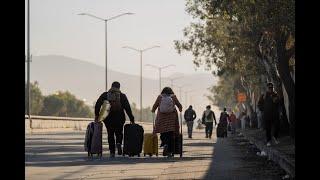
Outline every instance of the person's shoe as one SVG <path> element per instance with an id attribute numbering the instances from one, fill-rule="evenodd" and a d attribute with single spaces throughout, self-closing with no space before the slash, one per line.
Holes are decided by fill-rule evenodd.
<path id="1" fill-rule="evenodd" d="M 163 156 L 167 156 L 168 154 L 168 145 L 166 143 L 163 147 Z"/>
<path id="2" fill-rule="evenodd" d="M 271 146 L 271 143 L 269 141 L 266 146 L 269 147 Z"/>
<path id="3" fill-rule="evenodd" d="M 110 158 L 114 158 L 115 157 L 115 153 L 110 153 Z"/>
<path id="4" fill-rule="evenodd" d="M 122 155 L 122 148 L 120 143 L 117 143 L 117 147 L 118 155 Z"/>
<path id="5" fill-rule="evenodd" d="M 275 143 L 275 144 L 279 144 L 280 143 L 274 136 L 273 139 Z"/>

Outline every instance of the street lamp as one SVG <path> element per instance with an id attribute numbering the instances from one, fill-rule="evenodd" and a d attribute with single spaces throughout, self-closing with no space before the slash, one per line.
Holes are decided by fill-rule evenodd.
<path id="1" fill-rule="evenodd" d="M 155 68 L 159 70 L 159 94 L 161 94 L 161 70 L 167 68 L 171 66 L 176 66 L 171 64 L 170 65 L 164 66 L 161 67 L 149 64 L 146 64 L 146 66 L 149 66 Z"/>
<path id="2" fill-rule="evenodd" d="M 156 46 L 158 45 L 154 46 L 144 49 L 136 49 L 132 47 L 127 46 L 121 47 L 124 48 L 130 49 L 136 51 L 140 53 L 140 118 L 142 122 L 142 53 L 148 50 L 155 48 L 159 48 L 161 46 Z"/>
<path id="3" fill-rule="evenodd" d="M 172 78 L 168 78 L 171 83 L 171 88 L 173 88 L 174 84 L 173 86 L 173 81 L 179 79 L 183 78 L 183 76 L 179 76 L 179 77 Z"/>
<path id="4" fill-rule="evenodd" d="M 173 85 L 179 88 L 179 99 L 182 100 L 182 95 L 181 97 L 182 93 L 182 88 L 189 85 L 190 84 L 186 84 L 179 86 Z"/>
<path id="5" fill-rule="evenodd" d="M 108 75 L 107 70 L 108 72 L 107 67 L 108 63 L 107 62 L 107 22 L 114 19 L 124 15 L 132 15 L 135 13 L 123 13 L 116 16 L 114 16 L 110 18 L 104 19 L 91 14 L 85 13 L 80 13 L 77 15 L 85 15 L 93 18 L 98 19 L 105 22 L 105 57 L 106 65 L 105 63 L 106 69 L 106 92 L 108 88 Z"/>
<path id="6" fill-rule="evenodd" d="M 188 90 L 190 91 L 185 91 L 185 98 L 186 108 L 188 105 L 188 95 L 187 97 L 188 93 L 196 91 L 197 90 Z M 190 102 L 190 104 L 191 104 L 191 103 Z"/>
<path id="7" fill-rule="evenodd" d="M 30 0 L 28 0 L 27 3 L 28 12 L 27 15 L 27 54 L 26 58 L 27 66 L 27 113 L 30 123 L 30 129 L 32 129 L 32 122 L 30 112 L 30 105 L 31 107 L 30 98 L 30 64 L 31 60 L 30 49 Z"/>

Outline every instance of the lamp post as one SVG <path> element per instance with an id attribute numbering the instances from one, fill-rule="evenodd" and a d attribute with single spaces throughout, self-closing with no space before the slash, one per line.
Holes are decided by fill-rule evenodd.
<path id="1" fill-rule="evenodd" d="M 155 48 L 159 48 L 161 46 L 156 46 L 158 45 L 150 47 L 149 48 L 141 49 L 137 49 L 132 47 L 126 46 L 122 47 L 125 48 L 129 49 L 139 52 L 140 56 L 140 119 L 142 122 L 142 53 L 148 50 Z"/>
<path id="2" fill-rule="evenodd" d="M 32 131 L 32 122 L 30 110 L 31 109 L 30 94 L 30 64 L 31 60 L 30 49 L 30 0 L 28 0 L 27 3 L 27 10 L 28 8 L 27 15 L 27 53 L 26 57 L 27 67 L 27 101 L 27 113 L 30 124 L 30 128 Z"/>
<path id="3" fill-rule="evenodd" d="M 161 67 L 149 64 L 145 65 L 148 66 L 158 69 L 159 73 L 159 95 L 161 92 L 161 70 L 167 68 L 171 66 L 176 66 L 171 64 L 170 65 L 164 66 Z"/>
<path id="4" fill-rule="evenodd" d="M 188 105 L 188 93 L 196 91 L 197 90 L 188 90 L 190 91 L 185 91 L 185 98 L 186 108 Z M 190 102 L 190 104 L 191 104 L 191 103 Z"/>
<path id="5" fill-rule="evenodd" d="M 123 13 L 116 16 L 114 16 L 110 18 L 104 19 L 91 14 L 85 13 L 81 13 L 77 15 L 85 15 L 93 18 L 98 19 L 105 22 L 105 59 L 106 73 L 105 71 L 106 75 L 106 82 L 105 89 L 107 92 L 108 86 L 108 75 L 107 70 L 108 72 L 107 68 L 108 66 L 107 53 L 107 25 L 108 21 L 112 20 L 124 15 L 131 15 L 135 13 Z"/>
<path id="6" fill-rule="evenodd" d="M 182 88 L 190 84 L 185 84 L 180 86 L 176 86 L 177 87 L 179 88 L 179 99 L 180 99 L 180 102 L 182 100 L 182 96 L 181 96 L 182 95 Z M 175 85 L 174 85 L 175 86 Z"/>
<path id="7" fill-rule="evenodd" d="M 173 85 L 173 81 L 179 79 L 183 78 L 183 76 L 179 76 L 179 77 L 172 78 L 168 78 L 171 83 L 171 87 L 175 86 Z"/>

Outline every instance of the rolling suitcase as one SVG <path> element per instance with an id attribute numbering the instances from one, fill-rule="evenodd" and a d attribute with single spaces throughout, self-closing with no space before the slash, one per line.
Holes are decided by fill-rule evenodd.
<path id="1" fill-rule="evenodd" d="M 226 127 L 225 127 L 220 123 L 219 122 L 216 130 L 217 136 L 218 137 L 226 137 L 227 136 Z"/>
<path id="2" fill-rule="evenodd" d="M 86 133 L 85 142 L 85 151 L 89 152 L 88 153 L 88 157 L 92 157 L 94 155 L 92 154 L 96 154 L 100 157 L 102 157 L 102 132 L 103 126 L 102 122 L 92 122 L 88 124 Z"/>
<path id="3" fill-rule="evenodd" d="M 126 124 L 124 127 L 124 141 L 123 152 L 123 156 L 128 155 L 131 157 L 135 155 L 137 155 L 139 158 L 142 151 L 143 140 L 144 136 L 143 137 L 144 132 L 143 127 L 137 124 Z"/>
<path id="4" fill-rule="evenodd" d="M 158 155 L 158 138 L 157 134 L 149 133 L 145 133 L 144 136 L 144 140 L 143 147 L 144 155 L 145 157 L 147 153 L 150 157 L 155 154 L 157 157 Z M 153 112 L 153 114 L 153 131 L 154 129 L 154 119 L 155 117 Z"/>
<path id="5" fill-rule="evenodd" d="M 175 134 L 174 132 L 174 147 L 173 145 L 174 149 L 174 153 L 172 154 L 180 154 L 180 157 L 184 156 L 183 155 L 183 141 L 182 126 L 182 115 L 180 112 L 180 125 L 181 127 L 180 132 L 179 134 Z"/>

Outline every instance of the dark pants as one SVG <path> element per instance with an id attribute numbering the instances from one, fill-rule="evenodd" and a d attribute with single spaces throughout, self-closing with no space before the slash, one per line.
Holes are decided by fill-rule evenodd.
<path id="1" fill-rule="evenodd" d="M 205 128 L 206 138 L 207 136 L 210 137 L 212 136 L 213 122 L 206 122 L 205 125 L 206 127 Z"/>
<path id="2" fill-rule="evenodd" d="M 279 118 L 275 118 L 271 119 L 272 118 L 266 118 L 265 120 L 265 124 L 266 134 L 267 142 L 271 141 L 272 133 L 273 131 L 273 136 L 276 138 L 278 138 L 279 130 L 280 126 L 280 122 Z"/>
<path id="3" fill-rule="evenodd" d="M 108 141 L 110 153 L 115 153 L 115 143 L 118 143 L 122 144 L 123 136 L 123 124 L 122 124 L 115 126 L 105 124 L 105 125 L 107 129 L 108 137 Z M 116 141 L 115 139 L 116 136 Z"/>
<path id="4" fill-rule="evenodd" d="M 167 145 L 168 145 L 168 152 L 171 153 L 173 152 L 174 141 L 173 137 L 174 139 L 173 135 L 174 137 L 174 132 L 172 131 L 169 132 L 161 133 L 160 138 L 162 142 L 162 144 Z"/>
<path id="5" fill-rule="evenodd" d="M 187 121 L 186 124 L 187 122 L 188 133 L 188 137 L 191 138 L 192 136 L 193 126 L 194 122 L 192 121 Z"/>

